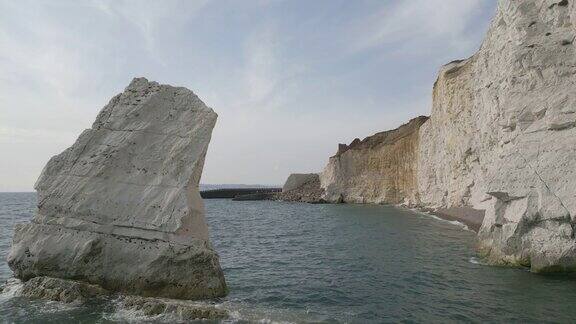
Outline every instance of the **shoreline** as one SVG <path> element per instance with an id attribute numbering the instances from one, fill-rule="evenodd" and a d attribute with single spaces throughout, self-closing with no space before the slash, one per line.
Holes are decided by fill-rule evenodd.
<path id="1" fill-rule="evenodd" d="M 485 212 L 484 210 L 479 210 L 467 207 L 434 208 L 418 207 L 420 206 L 397 204 L 374 204 L 377 205 L 389 205 L 405 209 L 426 213 L 448 221 L 457 221 L 468 227 L 473 232 L 478 233 L 482 225 Z M 263 192 L 241 195 L 232 198 L 233 201 L 258 201 L 265 200 L 291 202 L 314 204 L 349 204 L 370 205 L 370 203 L 362 203 L 330 202 L 317 197 L 303 197 L 302 192 L 297 192 L 290 195 L 280 192 Z"/>
<path id="2" fill-rule="evenodd" d="M 448 208 L 439 208 L 435 209 L 429 208 L 416 208 L 417 210 L 428 213 L 437 217 L 450 221 L 456 221 L 461 223 L 467 226 L 468 228 L 476 233 L 478 233 L 482 225 L 484 217 L 485 211 L 471 208 L 467 207 L 452 207 Z"/>

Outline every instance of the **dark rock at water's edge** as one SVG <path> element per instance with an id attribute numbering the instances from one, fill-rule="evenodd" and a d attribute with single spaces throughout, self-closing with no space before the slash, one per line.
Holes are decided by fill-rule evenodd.
<path id="1" fill-rule="evenodd" d="M 27 298 L 33 300 L 53 301 L 75 306 L 80 306 L 97 299 L 103 302 L 110 302 L 114 301 L 118 309 L 137 313 L 145 318 L 156 319 L 160 318 L 174 321 L 209 320 L 221 320 L 229 317 L 228 312 L 209 304 L 199 304 L 198 302 L 160 298 L 123 295 L 118 295 L 104 289 L 97 285 L 88 284 L 82 281 L 45 277 L 36 277 L 24 282 L 20 282 L 16 279 L 12 279 L 5 283 L 0 289 L 13 289 L 13 296 Z"/>
<path id="2" fill-rule="evenodd" d="M 154 317 L 159 315 L 168 316 L 179 321 L 204 320 L 222 320 L 228 318 L 229 314 L 226 310 L 220 309 L 213 306 L 201 305 L 188 301 L 173 300 L 158 298 L 148 298 L 137 296 L 123 296 L 119 298 L 120 304 L 120 308 L 133 311 L 140 312 L 146 316 Z"/>
<path id="3" fill-rule="evenodd" d="M 94 298 L 107 296 L 111 294 L 110 292 L 97 285 L 94 285 L 79 281 L 45 277 L 35 277 L 23 283 L 20 295 L 32 299 L 38 299 L 61 302 L 68 304 L 74 304 L 78 305 L 83 304 L 88 300 Z"/>
<path id="4" fill-rule="evenodd" d="M 275 200 L 295 202 L 301 202 L 317 204 L 326 202 L 322 197 L 324 191 L 321 187 L 319 174 L 311 173 L 313 174 L 291 174 L 288 178 L 281 193 L 276 194 L 274 198 Z"/>
<path id="5" fill-rule="evenodd" d="M 297 189 L 301 188 L 309 183 L 318 183 L 318 188 L 320 187 L 319 182 L 319 175 L 315 173 L 303 174 L 298 174 L 297 173 L 289 175 L 282 188 L 282 192 L 288 192 Z"/>

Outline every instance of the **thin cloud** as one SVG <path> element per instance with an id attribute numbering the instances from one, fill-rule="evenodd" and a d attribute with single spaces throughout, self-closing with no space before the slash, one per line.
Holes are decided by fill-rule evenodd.
<path id="1" fill-rule="evenodd" d="M 285 52 L 287 44 L 283 42 L 282 35 L 273 24 L 267 23 L 255 30 L 247 40 L 244 47 L 245 50 L 244 55 L 246 62 L 244 69 L 250 100 L 254 103 L 261 103 L 265 100 L 282 101 L 281 97 L 288 95 L 289 91 L 294 91 L 296 86 L 297 78 L 306 73 L 307 69 L 304 63 L 295 64 L 286 56 Z"/>
<path id="2" fill-rule="evenodd" d="M 392 44 L 406 50 L 416 50 L 427 51 L 426 44 L 442 41 L 442 45 L 459 48 L 468 47 L 476 42 L 467 38 L 465 33 L 473 16 L 477 14 L 484 0 L 412 0 L 410 1 L 402 1 L 390 2 L 377 12 L 368 17 L 354 23 L 351 27 L 352 32 L 348 36 L 351 40 L 350 51 L 359 52 L 377 48 L 381 48 Z"/>
<path id="3" fill-rule="evenodd" d="M 35 179 L 49 158 L 69 146 L 83 129 L 90 127 L 100 108 L 135 76 L 144 76 L 157 82 L 189 87 L 220 114 L 206 161 L 203 181 L 211 183 L 281 183 L 289 173 L 319 171 L 338 144 L 394 127 L 417 115 L 430 112 L 430 93 L 436 68 L 447 58 L 469 55 L 480 42 L 496 0 L 446 0 L 328 1 L 323 5 L 308 1 L 261 0 L 245 1 L 214 1 L 58 0 L 0 0 L 0 151 L 10 153 L 0 160 L 1 190 L 31 189 Z"/>
<path id="4" fill-rule="evenodd" d="M 276 85 L 279 81 L 278 73 L 278 65 L 277 50 L 275 40 L 275 34 L 272 27 L 267 26 L 253 34 L 246 42 L 244 52 L 244 57 L 246 61 L 245 68 L 245 82 L 247 89 L 248 99 L 252 102 L 260 102 L 264 99 L 270 96 Z"/>
<path id="5" fill-rule="evenodd" d="M 161 51 L 157 45 L 157 38 L 162 36 L 160 35 L 162 24 L 176 24 L 183 19 L 190 19 L 203 10 L 206 6 L 210 4 L 211 0 L 178 1 L 128 1 L 106 0 L 93 0 L 88 3 L 111 17 L 126 21 L 136 27 L 143 41 L 144 47 L 150 56 L 166 67 L 167 63 L 162 56 Z"/>

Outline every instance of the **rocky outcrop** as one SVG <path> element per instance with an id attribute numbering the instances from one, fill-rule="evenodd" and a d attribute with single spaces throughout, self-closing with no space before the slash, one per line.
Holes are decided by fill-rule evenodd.
<path id="1" fill-rule="evenodd" d="M 213 306 L 202 305 L 198 305 L 188 301 L 183 301 L 155 298 L 148 298 L 136 296 L 122 296 L 119 301 L 119 309 L 130 311 L 141 314 L 143 317 L 154 318 L 160 317 L 171 322 L 191 321 L 196 320 L 222 320 L 228 318 L 229 316 L 227 311 Z"/>
<path id="2" fill-rule="evenodd" d="M 291 174 L 287 179 L 282 188 L 282 192 L 286 192 L 294 190 L 300 188 L 306 184 L 315 182 L 319 181 L 319 175 L 315 173 L 311 173 L 309 174 Z"/>
<path id="3" fill-rule="evenodd" d="M 52 301 L 74 306 L 80 306 L 92 303 L 97 299 L 102 303 L 110 303 L 116 306 L 116 314 L 129 313 L 133 319 L 135 315 L 140 321 L 183 322 L 198 320 L 222 320 L 230 317 L 226 310 L 204 302 L 128 295 L 116 295 L 96 285 L 86 283 L 81 281 L 48 277 L 35 277 L 25 282 L 12 278 L 0 286 L 0 290 L 5 296 L 22 297 L 33 300 Z"/>
<path id="4" fill-rule="evenodd" d="M 394 130 L 379 133 L 362 140 L 356 139 L 349 145 L 340 144 L 337 154 L 330 159 L 320 178 L 321 186 L 325 190 L 324 199 L 333 202 L 364 203 L 415 203 L 418 199 L 417 173 L 419 148 L 419 130 L 428 118 L 421 116 Z"/>
<path id="5" fill-rule="evenodd" d="M 280 192 L 275 189 L 269 189 L 257 190 L 257 192 L 235 196 L 232 200 L 235 201 L 256 201 L 271 200 L 289 202 L 301 202 L 317 204 L 325 202 L 322 196 L 324 192 L 320 185 L 319 174 L 291 174 L 288 178 Z"/>
<path id="6" fill-rule="evenodd" d="M 217 115 L 189 90 L 148 81 L 138 77 L 120 94 L 114 97 L 101 111 L 91 129 L 84 131 L 72 146 L 48 162 L 35 186 L 38 193 L 38 207 L 34 217 L 30 223 L 16 225 L 11 252 L 8 257 L 8 262 L 16 277 L 26 280 L 40 276 L 77 280 L 98 285 L 108 290 L 148 296 L 157 296 L 182 299 L 198 299 L 226 295 L 226 285 L 217 255 L 209 243 L 207 226 L 204 219 L 204 206 L 198 190 L 198 184 L 202 171 L 204 160 Z"/>
<path id="7" fill-rule="evenodd" d="M 479 51 L 469 59 L 450 63 L 442 68 L 433 90 L 432 117 L 411 134 L 409 143 L 402 143 L 360 148 L 361 141 L 355 141 L 351 147 L 341 147 L 339 154 L 331 159 L 322 176 L 322 185 L 326 190 L 326 198 L 332 201 L 342 198 L 350 202 L 405 203 L 433 209 L 468 208 L 486 212 L 479 236 L 479 250 L 491 263 L 529 266 L 536 272 L 576 270 L 576 248 L 574 228 L 576 223 L 576 200 L 574 188 L 576 183 L 576 94 L 573 89 L 576 78 L 576 56 L 574 41 L 576 37 L 576 0 L 543 0 L 523 1 L 499 0 L 497 13 Z"/>
<path id="8" fill-rule="evenodd" d="M 322 198 L 324 191 L 321 187 L 319 174 L 314 173 L 310 174 L 291 174 L 288 178 L 283 187 L 282 192 L 274 194 L 272 198 L 276 200 L 295 202 L 318 203 L 322 203 L 326 202 Z"/>
<path id="9" fill-rule="evenodd" d="M 109 295 L 110 293 L 98 286 L 78 281 L 46 277 L 36 277 L 26 281 L 17 295 L 31 299 L 38 299 L 60 302 L 68 304 L 79 305 L 84 304 L 87 300 L 99 297 L 103 297 Z"/>

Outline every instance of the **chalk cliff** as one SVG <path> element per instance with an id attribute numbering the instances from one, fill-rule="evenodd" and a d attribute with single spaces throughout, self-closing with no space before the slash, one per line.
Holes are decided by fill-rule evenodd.
<path id="1" fill-rule="evenodd" d="M 349 145 L 340 144 L 337 154 L 330 159 L 321 176 L 321 185 L 325 190 L 324 199 L 334 202 L 361 203 L 389 203 L 396 204 L 405 202 L 416 203 L 418 197 L 417 174 L 419 147 L 419 130 L 428 117 L 418 117 L 397 129 L 379 133 L 362 140 L 356 139 Z"/>
<path id="2" fill-rule="evenodd" d="M 479 51 L 469 59 L 450 63 L 442 68 L 433 90 L 432 116 L 409 136 L 410 141 L 403 137 L 390 143 L 382 136 L 376 145 L 358 147 L 359 142 L 332 157 L 321 177 L 322 187 L 326 190 L 325 199 L 332 201 L 370 202 L 403 203 L 430 208 L 467 207 L 485 211 L 484 221 L 479 233 L 479 250 L 491 263 L 529 266 L 536 272 L 576 270 L 576 245 L 574 235 L 576 220 L 576 76 L 576 6 L 574 0 L 500 0 L 495 18 Z"/>
<path id="3" fill-rule="evenodd" d="M 188 89 L 163 85 L 140 78 L 133 80 L 123 93 L 116 96 L 102 109 L 91 129 L 85 130 L 72 146 L 48 162 L 35 186 L 38 193 L 38 208 L 31 223 L 17 224 L 8 261 L 16 277 L 26 280 L 40 276 L 79 280 L 98 285 L 109 290 L 141 295 L 186 299 L 208 298 L 226 295 L 226 285 L 217 255 L 209 244 L 208 231 L 204 218 L 204 206 L 198 190 L 198 186 L 206 153 L 217 115 Z"/>

